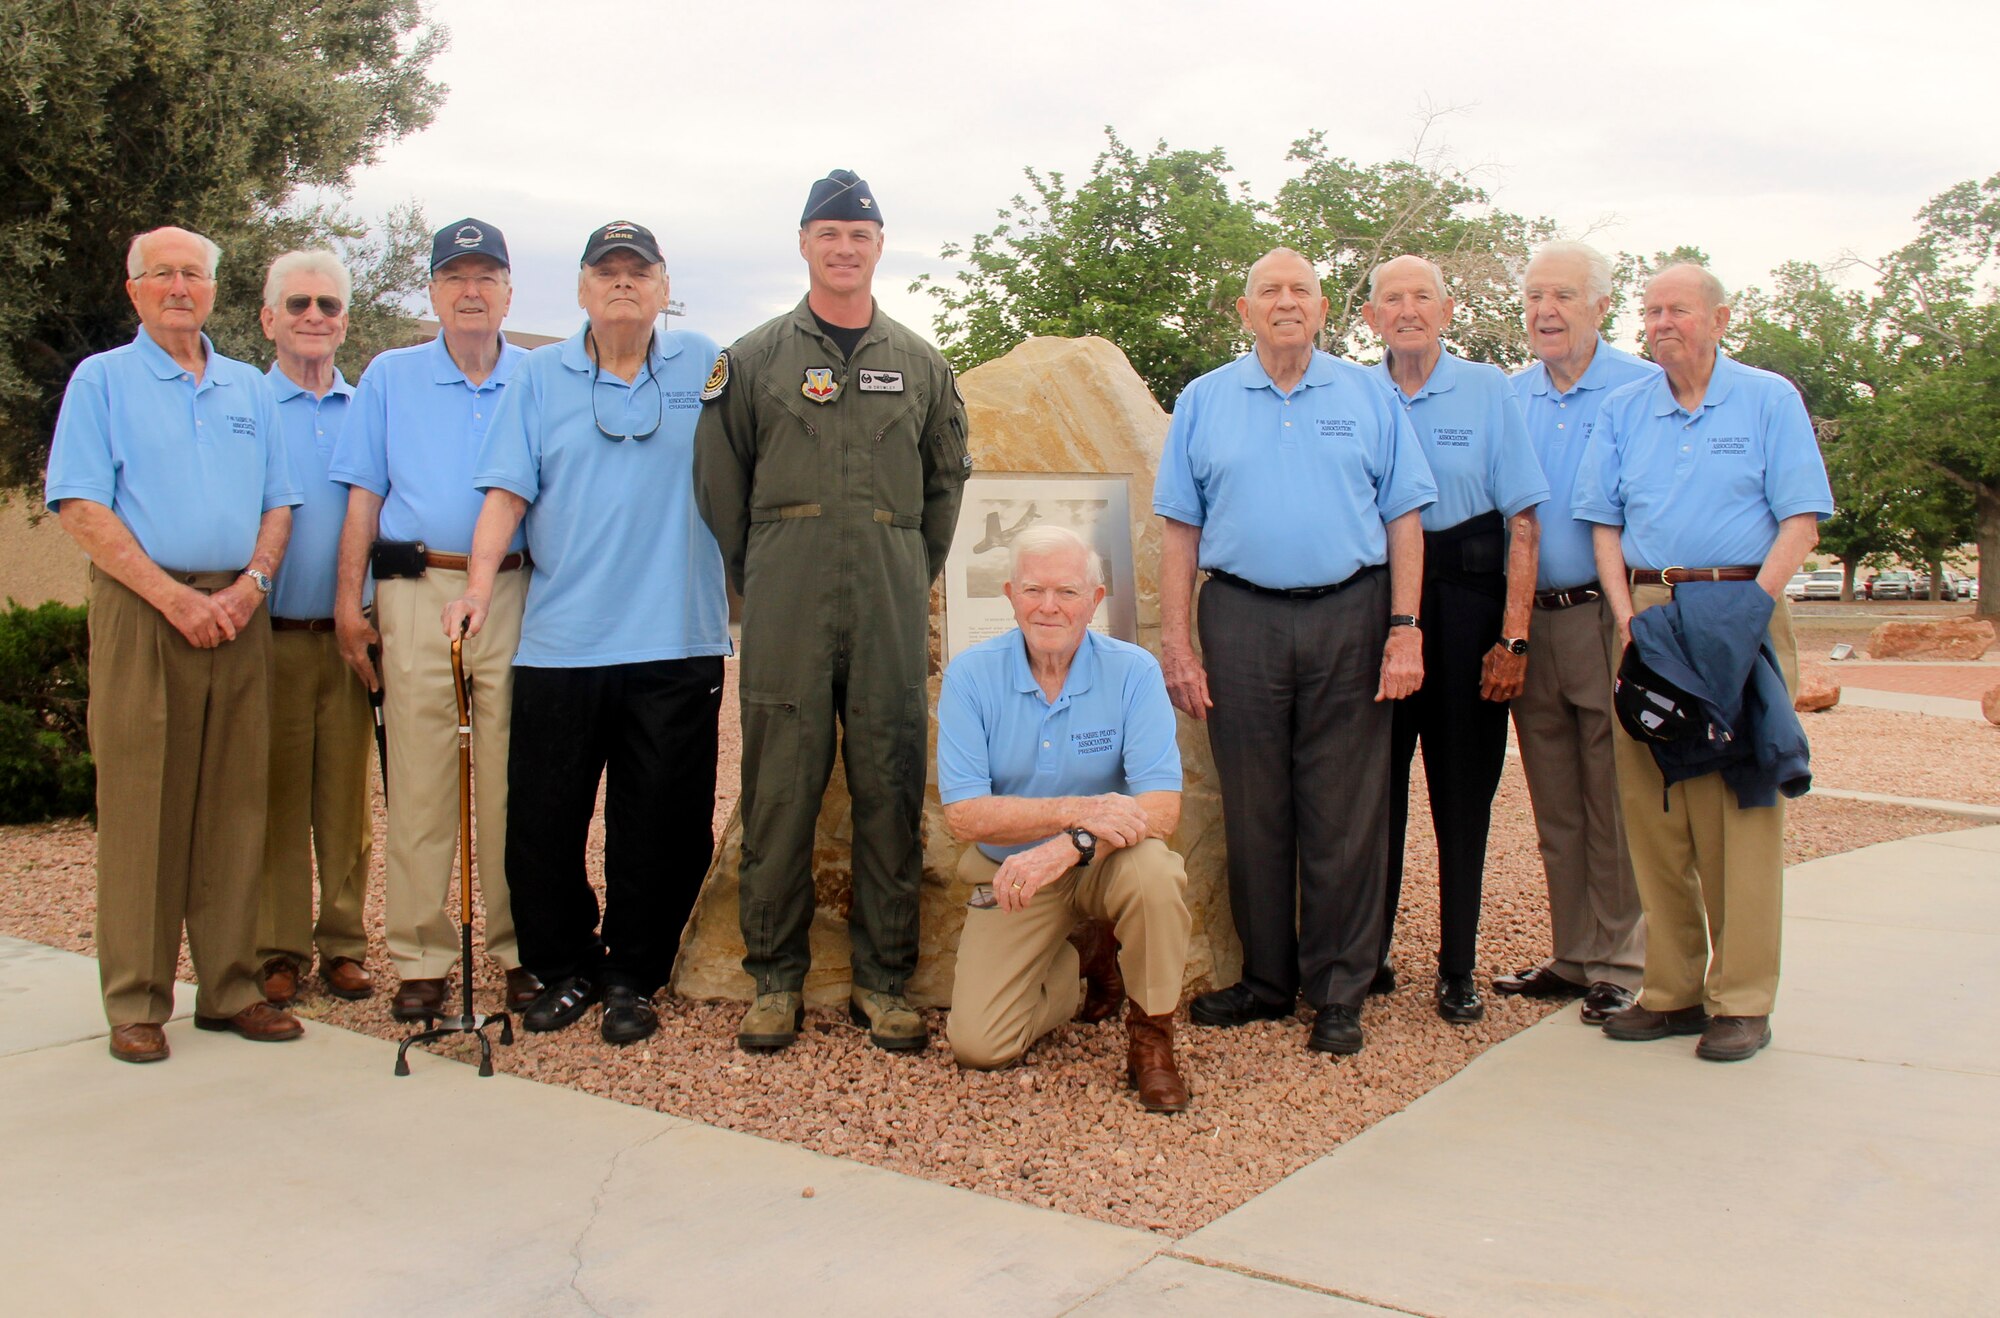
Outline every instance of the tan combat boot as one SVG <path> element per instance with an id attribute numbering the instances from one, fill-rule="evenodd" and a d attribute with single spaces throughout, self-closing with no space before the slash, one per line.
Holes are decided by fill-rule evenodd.
<path id="1" fill-rule="evenodd" d="M 884 1050 L 902 1052 L 923 1051 L 929 1044 L 928 1028 L 923 1018 L 908 1002 L 904 995 L 856 988 L 850 994 L 850 1015 L 853 1023 L 868 1030 L 871 1043 Z"/>
<path id="2" fill-rule="evenodd" d="M 1142 1105 L 1151 1112 L 1179 1112 L 1186 1109 L 1190 1100 L 1189 1092 L 1178 1071 L 1173 1052 L 1173 1016 L 1171 1012 L 1157 1016 L 1146 1015 L 1135 1000 L 1127 1007 L 1128 1045 L 1128 1079 L 1137 1090 Z"/>
<path id="3" fill-rule="evenodd" d="M 748 1052 L 775 1052 L 790 1046 L 796 1039 L 803 1022 L 803 996 L 794 990 L 759 993 L 741 1021 L 737 1038 L 738 1048 Z"/>

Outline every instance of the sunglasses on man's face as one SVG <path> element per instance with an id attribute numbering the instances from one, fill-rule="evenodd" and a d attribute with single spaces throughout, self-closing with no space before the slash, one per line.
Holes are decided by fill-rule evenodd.
<path id="1" fill-rule="evenodd" d="M 315 304 L 323 316 L 329 319 L 336 318 L 341 315 L 344 305 L 340 299 L 329 295 L 322 295 L 315 297 L 304 295 L 292 295 L 285 298 L 283 304 L 285 311 L 292 316 L 305 315 Z"/>

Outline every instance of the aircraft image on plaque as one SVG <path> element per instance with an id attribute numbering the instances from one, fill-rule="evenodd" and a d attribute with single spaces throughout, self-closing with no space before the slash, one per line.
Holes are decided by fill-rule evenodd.
<path id="1" fill-rule="evenodd" d="M 981 473 L 967 479 L 957 530 L 946 568 L 946 658 L 1014 626 L 1011 607 L 1004 595 L 1012 540 L 1029 527 L 1053 525 L 1072 529 L 1094 547 L 1103 565 L 1107 593 L 1092 628 L 1129 641 L 1137 638 L 1127 477 L 1118 476 Z"/>

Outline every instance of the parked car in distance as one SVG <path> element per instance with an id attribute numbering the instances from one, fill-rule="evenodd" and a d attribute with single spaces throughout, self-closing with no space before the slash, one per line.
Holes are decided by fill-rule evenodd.
<path id="1" fill-rule="evenodd" d="M 1961 600 L 1976 601 L 1979 597 L 1979 587 L 1977 577 L 1966 577 L 1959 580 L 1959 593 Z"/>
<path id="2" fill-rule="evenodd" d="M 1801 600 L 1839 600 L 1844 572 L 1838 569 L 1828 569 L 1811 572 L 1802 588 Z"/>
<path id="3" fill-rule="evenodd" d="M 1797 601 L 1804 600 L 1804 588 L 1811 575 L 1801 571 L 1790 578 L 1784 589 L 1784 595 L 1788 600 Z"/>
<path id="4" fill-rule="evenodd" d="M 1891 599 L 1906 600 L 1914 598 L 1914 587 L 1912 574 L 1898 571 L 1882 573 L 1873 579 L 1871 599 L 1878 601 Z"/>

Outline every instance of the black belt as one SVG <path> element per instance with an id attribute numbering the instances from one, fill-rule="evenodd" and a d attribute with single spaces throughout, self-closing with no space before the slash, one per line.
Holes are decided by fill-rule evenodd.
<path id="1" fill-rule="evenodd" d="M 1298 601 L 1314 600 L 1336 593 L 1386 569 L 1384 563 L 1365 566 L 1341 582 L 1327 585 L 1290 588 L 1275 588 L 1263 586 L 1220 570 L 1207 569 L 1208 579 L 1264 595 Z"/>
<path id="2" fill-rule="evenodd" d="M 1534 597 L 1534 603 L 1537 608 L 1552 610 L 1564 609 L 1599 600 L 1602 596 L 1600 584 L 1594 580 L 1586 584 L 1558 591 L 1538 592 Z"/>
<path id="3" fill-rule="evenodd" d="M 274 631 L 302 631 L 314 633 L 332 633 L 337 629 L 333 618 L 294 619 L 272 615 L 271 626 Z"/>

